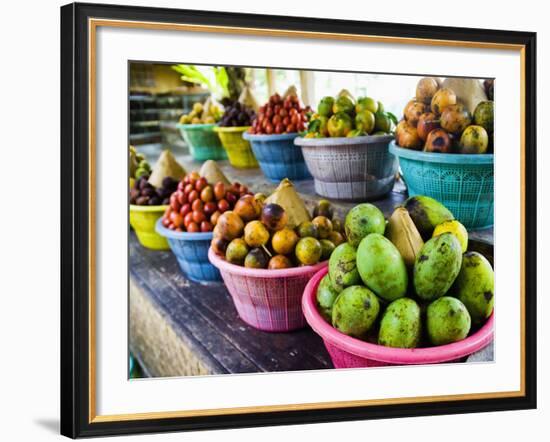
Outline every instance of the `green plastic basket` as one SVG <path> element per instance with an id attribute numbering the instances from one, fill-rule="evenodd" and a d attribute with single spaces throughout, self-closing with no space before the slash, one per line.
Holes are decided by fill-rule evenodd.
<path id="1" fill-rule="evenodd" d="M 198 161 L 227 159 L 227 154 L 221 143 L 219 136 L 213 129 L 217 126 L 214 124 L 178 124 L 177 126 L 182 136 L 189 147 L 190 152 L 193 158 Z"/>
<path id="2" fill-rule="evenodd" d="M 452 154 L 432 153 L 399 148 L 393 140 L 390 145 L 390 152 L 398 157 L 403 177 L 408 189 L 409 196 L 426 195 L 436 199 L 446 206 L 466 228 L 477 229 L 487 228 L 493 226 L 494 196 L 494 154 Z"/>

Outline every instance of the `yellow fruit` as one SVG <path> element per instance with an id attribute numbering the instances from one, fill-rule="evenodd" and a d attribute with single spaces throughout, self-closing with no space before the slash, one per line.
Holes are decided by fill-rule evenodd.
<path id="1" fill-rule="evenodd" d="M 468 243 L 468 233 L 466 229 L 460 222 L 456 220 L 446 221 L 436 226 L 433 233 L 432 237 L 440 235 L 446 232 L 452 233 L 458 239 L 462 249 L 462 253 L 465 253 L 467 251 Z"/>
<path id="2" fill-rule="evenodd" d="M 308 265 L 312 265 L 317 263 L 321 259 L 322 253 L 322 247 L 320 242 L 316 239 L 312 237 L 307 237 L 299 240 L 296 246 L 295 251 L 296 257 L 301 264 Z"/>
<path id="3" fill-rule="evenodd" d="M 250 222 L 245 226 L 244 231 L 244 239 L 247 245 L 251 247 L 260 247 L 265 245 L 269 240 L 270 234 L 266 227 L 259 221 L 255 220 Z"/>
<path id="4" fill-rule="evenodd" d="M 272 246 L 274 251 L 278 254 L 286 255 L 294 251 L 295 246 L 299 239 L 299 238 L 295 231 L 286 227 L 281 230 L 275 232 L 272 238 Z"/>
<path id="5" fill-rule="evenodd" d="M 385 234 L 388 239 L 393 243 L 400 253 L 407 267 L 412 268 L 416 258 L 424 244 L 423 240 L 407 210 L 402 207 L 396 208 L 388 221 Z"/>
<path id="6" fill-rule="evenodd" d="M 322 239 L 326 239 L 332 231 L 332 223 L 327 217 L 323 216 L 317 216 L 312 220 L 312 224 L 316 226 L 318 234 L 318 238 Z"/>

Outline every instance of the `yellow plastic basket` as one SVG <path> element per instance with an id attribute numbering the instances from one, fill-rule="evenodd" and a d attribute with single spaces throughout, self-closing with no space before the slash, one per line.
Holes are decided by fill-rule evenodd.
<path id="1" fill-rule="evenodd" d="M 169 245 L 167 239 L 156 232 L 155 227 L 155 223 L 163 214 L 168 206 L 164 205 L 148 206 L 130 205 L 130 224 L 135 231 L 140 244 L 147 248 L 155 250 L 169 250 Z"/>
<path id="2" fill-rule="evenodd" d="M 254 168 L 258 167 L 258 163 L 255 157 L 249 142 L 242 137 L 243 133 L 249 129 L 249 126 L 243 127 L 219 127 L 213 128 L 218 134 L 223 146 L 227 153 L 231 166 L 238 168 Z"/>

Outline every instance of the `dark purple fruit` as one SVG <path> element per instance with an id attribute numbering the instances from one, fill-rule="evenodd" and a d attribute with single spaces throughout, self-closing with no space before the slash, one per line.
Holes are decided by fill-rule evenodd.
<path id="1" fill-rule="evenodd" d="M 264 206 L 261 216 L 261 221 L 269 230 L 274 231 L 280 230 L 286 226 L 288 220 L 288 216 L 283 208 L 279 204 L 271 203 Z"/>
<path id="2" fill-rule="evenodd" d="M 136 199 L 136 204 L 139 205 L 147 205 L 149 201 L 149 197 L 147 196 L 141 196 Z"/>
<path id="3" fill-rule="evenodd" d="M 141 195 L 143 196 L 147 196 L 151 198 L 155 196 L 157 196 L 156 189 L 152 187 L 147 187 L 141 190 Z"/>
<path id="4" fill-rule="evenodd" d="M 263 269 L 267 268 L 270 258 L 264 250 L 260 248 L 255 248 L 250 250 L 246 257 L 245 256 L 244 266 L 248 268 L 254 268 Z"/>

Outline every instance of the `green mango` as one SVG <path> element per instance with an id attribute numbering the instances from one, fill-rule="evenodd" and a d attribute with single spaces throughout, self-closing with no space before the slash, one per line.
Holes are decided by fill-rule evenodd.
<path id="1" fill-rule="evenodd" d="M 353 120 L 351 116 L 344 112 L 338 112 L 331 116 L 327 123 L 327 130 L 330 137 L 346 137 L 349 132 L 353 129 Z"/>
<path id="2" fill-rule="evenodd" d="M 345 288 L 354 285 L 359 284 L 361 280 L 356 265 L 356 249 L 348 243 L 342 243 L 334 249 L 329 260 L 329 276 L 333 287 L 337 292 L 341 292 Z"/>
<path id="3" fill-rule="evenodd" d="M 426 314 L 426 325 L 428 337 L 431 343 L 435 345 L 443 345 L 459 341 L 467 337 L 471 326 L 471 319 L 467 309 L 461 301 L 452 297 L 444 296 L 429 304 Z"/>
<path id="4" fill-rule="evenodd" d="M 462 251 L 460 243 L 456 236 L 448 232 L 446 232 L 427 241 L 421 249 L 415 260 L 413 272 L 413 281 L 415 290 L 417 294 L 422 300 L 429 301 L 436 299 L 446 294 L 454 282 L 460 270 L 462 262 Z"/>
<path id="5" fill-rule="evenodd" d="M 453 214 L 442 204 L 436 200 L 430 197 L 418 195 L 407 199 L 404 204 L 404 205 L 424 240 L 430 239 L 436 226 L 446 221 L 454 220 Z"/>
<path id="6" fill-rule="evenodd" d="M 365 132 L 369 134 L 374 131 L 375 125 L 375 115 L 371 111 L 367 110 L 362 111 L 357 113 L 355 117 L 355 125 L 356 129 Z"/>
<path id="7" fill-rule="evenodd" d="M 380 345 L 397 348 L 413 348 L 417 347 L 421 336 L 421 313 L 418 304 L 413 300 L 409 298 L 401 298 L 394 301 L 387 307 L 380 323 L 378 342 Z"/>
<path id="8" fill-rule="evenodd" d="M 333 105 L 332 110 L 334 114 L 341 112 L 343 112 L 349 115 L 353 115 L 355 111 L 355 106 L 352 100 L 348 96 L 344 95 L 337 98 Z"/>
<path id="9" fill-rule="evenodd" d="M 317 112 L 320 116 L 330 117 L 332 113 L 332 109 L 335 101 L 333 97 L 329 96 L 325 96 L 327 97 L 323 97 L 319 103 L 318 107 Z"/>
<path id="10" fill-rule="evenodd" d="M 487 132 L 487 133 L 492 134 L 494 129 L 494 101 L 480 101 L 474 111 L 473 118 L 475 126 L 476 125 L 482 126 Z"/>
<path id="11" fill-rule="evenodd" d="M 381 131 L 386 133 L 390 132 L 392 127 L 392 123 L 390 119 L 386 113 L 381 111 L 379 111 L 374 114 L 375 120 L 375 125 L 374 129 L 377 131 Z"/>
<path id="12" fill-rule="evenodd" d="M 373 114 L 377 112 L 379 107 L 378 102 L 373 99 L 369 97 L 360 97 L 357 101 L 357 103 L 355 107 L 356 113 L 359 113 L 366 110 L 370 111 Z"/>
<path id="13" fill-rule="evenodd" d="M 344 289 L 337 297 L 333 305 L 332 312 L 332 325 L 341 332 L 351 336 L 360 338 L 364 336 L 374 324 L 378 315 L 380 308 L 379 302 L 375 294 L 366 287 L 356 285 Z"/>
<path id="14" fill-rule="evenodd" d="M 338 293 L 332 286 L 329 275 L 327 273 L 321 280 L 317 288 L 316 297 L 318 309 L 322 316 L 329 322 L 331 322 L 332 314 L 332 307 L 335 300 L 338 295 Z"/>
<path id="15" fill-rule="evenodd" d="M 466 307 L 471 317 L 473 323 L 477 325 L 481 324 L 492 314 L 494 303 L 494 273 L 490 263 L 484 256 L 477 252 L 468 252 L 463 255 L 461 268 L 452 288 L 451 291 Z"/>
<path id="16" fill-rule="evenodd" d="M 373 233 L 366 236 L 361 242 L 357 250 L 357 267 L 360 276 L 365 285 L 375 292 L 378 296 L 387 301 L 391 301 L 405 296 L 408 284 L 408 275 L 405 263 L 398 250 L 393 243 L 381 234 L 377 233 Z"/>
<path id="17" fill-rule="evenodd" d="M 349 243 L 355 247 L 357 247 L 363 238 L 372 233 L 377 233 L 384 234 L 386 223 L 383 213 L 375 205 L 368 203 L 364 203 L 356 206 L 351 209 L 346 216 L 345 221 L 345 232 Z"/>

